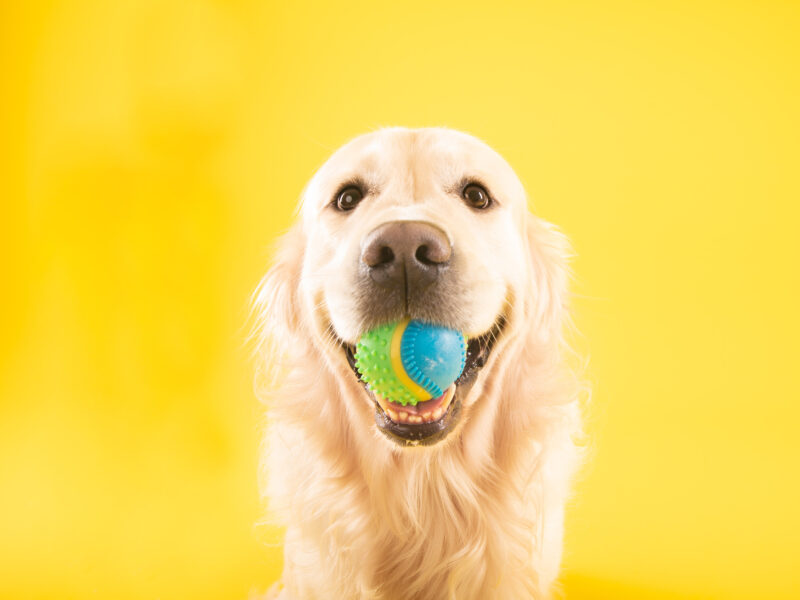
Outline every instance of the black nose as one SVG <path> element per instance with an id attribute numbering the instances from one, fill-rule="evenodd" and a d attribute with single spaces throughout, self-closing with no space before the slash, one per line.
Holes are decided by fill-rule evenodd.
<path id="1" fill-rule="evenodd" d="M 409 294 L 418 292 L 435 282 L 451 258 L 452 248 L 448 239 L 444 232 L 436 227 L 427 223 L 411 221 L 399 221 L 384 224 L 372 231 L 365 239 L 362 247 L 361 260 L 368 270 L 371 278 L 380 285 L 387 287 L 395 287 Z"/>

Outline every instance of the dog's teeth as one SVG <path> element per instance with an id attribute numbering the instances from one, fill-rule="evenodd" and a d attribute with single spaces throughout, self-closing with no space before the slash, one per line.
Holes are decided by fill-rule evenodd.
<path id="1" fill-rule="evenodd" d="M 455 395 L 455 387 L 451 386 L 446 393 L 445 398 L 441 405 L 442 410 L 445 410 L 453 399 Z"/>
<path id="2" fill-rule="evenodd" d="M 400 411 L 397 415 L 399 421 L 400 421 L 404 422 L 408 420 L 408 414 L 404 411 Z"/>
<path id="3" fill-rule="evenodd" d="M 409 422 L 417 424 L 422 423 L 422 419 L 420 416 L 416 415 L 412 415 L 408 417 Z"/>
<path id="4" fill-rule="evenodd" d="M 387 407 L 386 412 L 391 419 L 397 422 L 399 418 L 397 413 L 391 409 Z"/>
<path id="5" fill-rule="evenodd" d="M 431 412 L 426 412 L 428 413 L 423 413 L 421 416 L 424 421 L 430 421 L 431 419 Z"/>
<path id="6" fill-rule="evenodd" d="M 433 420 L 437 420 L 442 416 L 444 408 L 443 406 L 439 406 L 432 414 Z"/>

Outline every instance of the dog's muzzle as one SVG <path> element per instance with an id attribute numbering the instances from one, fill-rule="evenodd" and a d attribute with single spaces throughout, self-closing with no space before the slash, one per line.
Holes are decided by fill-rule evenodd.
<path id="1" fill-rule="evenodd" d="M 434 224 L 420 221 L 393 221 L 378 226 L 364 238 L 358 259 L 359 281 L 354 297 L 366 331 L 378 326 L 406 318 L 457 328 L 456 316 L 460 314 L 463 289 L 458 283 L 455 250 L 446 233 Z M 392 440 L 403 445 L 431 445 L 446 437 L 460 419 L 463 396 L 470 388 L 474 378 L 486 362 L 506 321 L 501 313 L 490 330 L 468 341 L 464 369 L 454 384 L 440 397 L 421 402 L 412 407 L 399 405 L 368 392 L 375 402 L 375 418 L 378 428 Z M 342 342 L 348 362 L 356 377 L 361 380 L 354 358 L 355 348 Z"/>

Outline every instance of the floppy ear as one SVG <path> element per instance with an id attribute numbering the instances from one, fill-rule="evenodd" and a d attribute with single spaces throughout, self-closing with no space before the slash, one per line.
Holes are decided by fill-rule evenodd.
<path id="1" fill-rule="evenodd" d="M 301 323 L 299 307 L 299 286 L 304 250 L 304 235 L 298 223 L 277 241 L 277 251 L 272 265 L 260 283 L 253 296 L 252 309 L 255 322 L 251 337 L 256 340 L 256 353 L 263 355 L 270 371 L 279 366 L 282 358 L 303 339 L 300 333 Z"/>
<path id="2" fill-rule="evenodd" d="M 567 237 L 553 225 L 527 212 L 526 232 L 527 236 L 529 279 L 528 300 L 530 307 L 532 334 L 543 341 L 556 340 L 560 339 L 562 324 L 566 312 L 567 296 L 567 287 L 569 276 L 568 260 L 573 256 Z"/>

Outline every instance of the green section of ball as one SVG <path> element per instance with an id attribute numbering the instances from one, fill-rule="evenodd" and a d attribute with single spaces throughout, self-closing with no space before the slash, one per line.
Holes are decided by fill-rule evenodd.
<path id="1" fill-rule="evenodd" d="M 392 323 L 375 328 L 363 335 L 357 344 L 355 356 L 357 370 L 371 391 L 382 398 L 404 405 L 417 405 L 418 399 L 406 387 L 395 373 L 392 365 L 390 352 L 392 338 L 398 323 Z"/>

